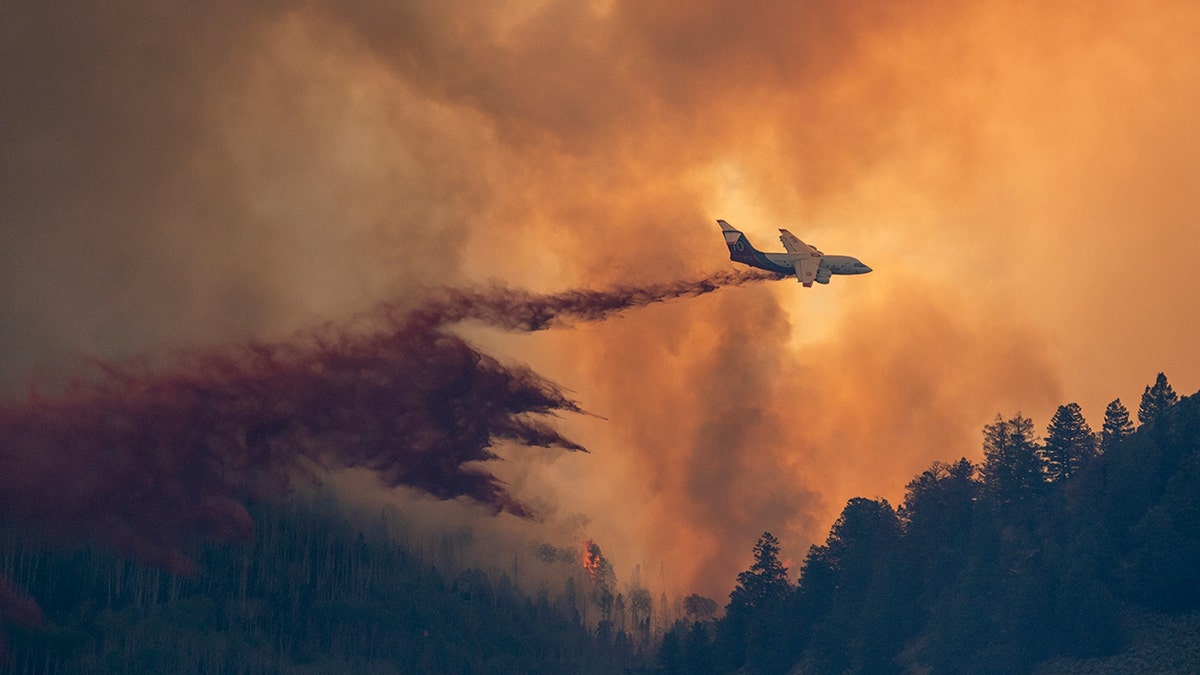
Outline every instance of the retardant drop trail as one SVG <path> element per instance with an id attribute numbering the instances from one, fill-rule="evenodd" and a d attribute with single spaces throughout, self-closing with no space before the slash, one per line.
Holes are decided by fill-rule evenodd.
<path id="1" fill-rule="evenodd" d="M 297 478 L 315 480 L 318 472 L 347 467 L 368 467 L 390 486 L 408 486 L 442 499 L 463 498 L 525 518 L 535 515 L 477 462 L 497 458 L 491 449 L 500 440 L 573 451 L 584 449 L 538 419 L 558 412 L 584 412 L 560 387 L 525 367 L 502 364 L 443 327 L 469 318 L 506 330 L 535 331 L 579 321 L 601 321 L 628 309 L 779 277 L 748 271 L 720 273 L 692 281 L 542 295 L 500 287 L 431 290 L 426 300 L 407 312 L 385 304 L 369 317 L 371 329 L 322 329 L 274 344 L 255 343 L 181 355 L 172 367 L 155 373 L 131 364 L 98 363 L 97 373 L 76 378 L 58 398 L 0 406 L 0 525 L 32 533 L 50 545 L 88 543 L 183 574 L 192 570 L 182 546 L 191 540 L 222 541 L 248 538 L 253 525 L 244 505 L 248 499 L 280 499 Z M 0 616 L 16 612 L 11 592 L 2 592 Z"/>

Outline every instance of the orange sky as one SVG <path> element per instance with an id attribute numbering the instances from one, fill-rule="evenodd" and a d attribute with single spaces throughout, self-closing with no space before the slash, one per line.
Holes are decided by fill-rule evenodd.
<path id="1" fill-rule="evenodd" d="M 155 349 L 286 334 L 296 328 L 345 316 L 418 287 L 494 278 L 539 290 L 673 279 L 731 266 L 714 220 L 725 217 L 764 249 L 779 250 L 776 229 L 783 226 L 827 252 L 857 255 L 876 272 L 805 290 L 791 281 L 727 290 L 564 331 L 514 336 L 468 326 L 462 332 L 500 359 L 526 363 L 572 390 L 584 406 L 608 419 L 562 419 L 562 428 L 593 451 L 554 459 L 512 451 L 501 473 L 545 514 L 545 532 L 599 541 L 621 579 L 638 563 L 676 592 L 702 591 L 723 600 L 761 530 L 771 529 L 797 564 L 853 495 L 901 499 L 904 483 L 935 459 L 979 458 L 980 429 L 996 415 L 1024 411 L 1043 429 L 1056 405 L 1078 400 L 1094 429 L 1114 396 L 1135 409 L 1142 388 L 1163 370 L 1182 394 L 1200 389 L 1198 250 L 1200 201 L 1200 8 L 1189 2 L 1115 3 L 874 3 L 516 2 L 306 3 L 171 9 L 42 3 L 0 17 L 0 327 L 0 387 L 20 394 L 31 376 L 51 380 L 83 353 L 117 358 Z"/>

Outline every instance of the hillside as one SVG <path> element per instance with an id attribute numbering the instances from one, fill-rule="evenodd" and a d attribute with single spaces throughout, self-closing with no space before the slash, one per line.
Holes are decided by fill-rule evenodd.
<path id="1" fill-rule="evenodd" d="M 798 584 L 779 560 L 779 541 L 764 532 L 720 617 L 714 601 L 692 595 L 681 604 L 688 618 L 661 634 L 650 620 L 651 596 L 642 588 L 619 595 L 598 549 L 588 551 L 593 579 L 530 586 L 506 573 L 463 567 L 451 534 L 410 542 L 409 525 L 399 513 L 349 514 L 327 494 L 299 496 L 283 506 L 254 505 L 255 535 L 251 544 L 195 544 L 187 551 L 197 568 L 192 576 L 179 576 L 91 549 L 48 550 L 9 530 L 0 541 L 0 577 L 38 602 L 45 620 L 29 628 L 12 621 L 7 629 L 10 656 L 0 673 L 146 672 L 293 673 L 353 672 L 590 673 L 657 671 L 665 673 L 969 673 L 1196 672 L 1200 653 L 1200 395 L 1176 401 L 1172 395 L 1148 411 L 1136 431 L 1115 414 L 1096 435 L 1069 405 L 1061 408 L 1042 439 L 1026 417 L 998 418 L 984 429 L 984 461 L 936 462 L 908 483 L 903 504 L 860 498 L 850 500 L 823 543 L 812 546 L 800 568 Z"/>
<path id="2" fill-rule="evenodd" d="M 1055 658 L 1039 664 L 1034 670 L 1034 675 L 1124 675 L 1129 673 L 1188 674 L 1200 672 L 1200 611 L 1177 615 L 1130 612 L 1124 614 L 1123 630 L 1126 637 L 1125 648 L 1112 656 L 1081 659 Z"/>
<path id="3" fill-rule="evenodd" d="M 634 659 L 633 653 L 596 640 L 571 607 L 543 591 L 532 596 L 506 575 L 493 576 L 472 568 L 456 569 L 445 561 L 454 558 L 452 540 L 414 548 L 403 545 L 402 520 L 393 512 L 370 517 L 348 516 L 327 496 L 316 500 L 296 499 L 285 507 L 255 507 L 256 535 L 251 545 L 203 545 L 194 550 L 197 571 L 190 579 L 86 549 L 66 554 L 25 546 L 11 536 L 1 545 L 0 573 L 37 600 L 45 614 L 44 622 L 32 629 L 9 628 L 10 658 L 0 673 L 72 673 L 95 672 L 154 673 L 522 673 L 613 672 Z"/>
<path id="4" fill-rule="evenodd" d="M 679 624 L 665 636 L 660 656 L 660 672 L 850 673 L 981 673 L 1117 671 L 1195 672 L 1197 649 L 1195 624 L 1200 598 L 1200 396 L 1177 401 L 1162 375 L 1154 390 L 1163 397 L 1143 403 L 1136 432 L 1112 405 L 1102 433 L 1094 435 L 1073 406 L 1060 407 L 1043 443 L 1027 417 L 998 418 L 984 429 L 984 462 L 935 463 L 908 484 L 904 503 L 895 508 L 885 500 L 851 499 L 823 544 L 811 546 L 795 585 L 777 558 L 778 545 L 768 532 L 759 539 L 754 566 L 740 575 L 723 619 Z"/>

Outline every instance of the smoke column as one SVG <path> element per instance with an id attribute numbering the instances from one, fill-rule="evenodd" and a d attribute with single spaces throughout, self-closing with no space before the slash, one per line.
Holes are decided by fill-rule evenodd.
<path id="1" fill-rule="evenodd" d="M 180 574 L 192 571 L 182 545 L 194 540 L 229 541 L 247 537 L 253 527 L 244 500 L 280 498 L 298 476 L 312 481 L 325 469 L 366 467 L 389 486 L 410 486 L 440 499 L 463 498 L 522 517 L 535 517 L 494 475 L 468 464 L 497 458 L 490 448 L 500 440 L 573 451 L 585 450 L 533 416 L 584 411 L 554 384 L 526 368 L 503 365 L 442 327 L 471 318 L 507 330 L 534 331 L 579 321 L 599 321 L 630 308 L 778 277 L 751 271 L 718 273 L 695 281 L 545 295 L 503 288 L 434 290 L 413 310 L 384 306 L 366 318 L 372 330 L 327 329 L 310 332 L 285 343 L 255 344 L 184 355 L 169 372 L 154 373 L 144 366 L 97 363 L 98 377 L 77 377 L 55 401 L 34 396 L 29 403 L 0 407 L 0 525 L 36 533 L 51 544 L 86 541 Z M 13 601 L 16 595 L 0 586 L 0 617 L 30 615 Z"/>
<path id="2" fill-rule="evenodd" d="M 776 533 L 793 561 L 824 536 L 848 497 L 903 498 L 903 484 L 935 460 L 980 457 L 979 428 L 1019 409 L 1042 425 L 1058 405 L 1077 399 L 1095 428 L 1108 400 L 1135 397 L 1159 370 L 1182 392 L 1200 388 L 1194 252 L 1200 248 L 1200 136 L 1195 121 L 1200 85 L 1200 3 L 1172 0 L 1072 3 L 890 3 L 717 1 L 371 2 L 166 3 L 41 0 L 0 11 L 0 397 L 11 396 L 34 368 L 54 379 L 77 352 L 119 361 L 161 344 L 229 344 L 248 334 L 275 341 L 304 326 L 403 296 L 418 285 L 455 286 L 489 275 L 541 290 L 693 277 L 723 249 L 712 218 L 728 217 L 764 248 L 775 227 L 790 227 L 806 241 L 860 257 L 878 272 L 810 293 L 731 293 L 608 322 L 601 330 L 550 331 L 530 340 L 484 335 L 474 341 L 570 384 L 612 423 L 572 420 L 571 435 L 594 450 L 585 476 L 530 467 L 529 483 L 508 480 L 550 526 L 556 515 L 589 514 L 588 531 L 620 565 L 667 566 L 671 590 L 725 598 L 763 529 Z M 514 343 L 539 343 L 529 358 Z"/>

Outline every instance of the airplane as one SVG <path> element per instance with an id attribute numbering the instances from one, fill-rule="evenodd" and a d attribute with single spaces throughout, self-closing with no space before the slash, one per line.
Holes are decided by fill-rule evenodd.
<path id="1" fill-rule="evenodd" d="M 783 275 L 796 275 L 797 281 L 810 288 L 814 282 L 828 285 L 831 275 L 855 275 L 869 273 L 872 269 L 854 257 L 839 255 L 826 255 L 814 247 L 805 243 L 785 229 L 780 229 L 780 237 L 786 253 L 766 253 L 756 250 L 742 233 L 723 220 L 717 220 L 730 251 L 730 260 Z"/>

